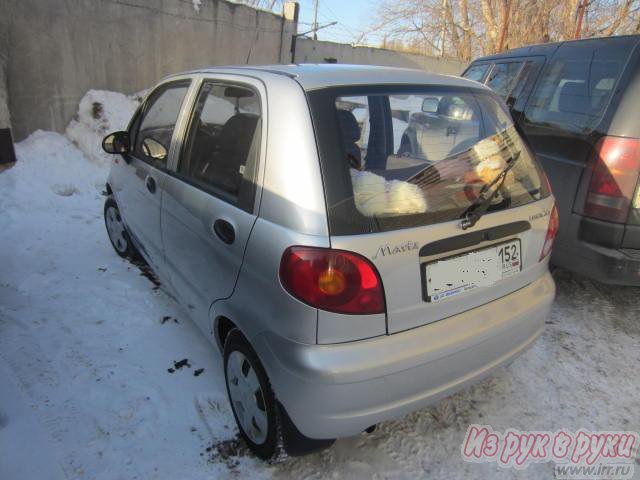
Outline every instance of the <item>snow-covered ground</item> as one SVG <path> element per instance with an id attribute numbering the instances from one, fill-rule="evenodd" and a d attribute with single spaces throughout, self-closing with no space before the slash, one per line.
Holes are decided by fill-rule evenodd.
<path id="1" fill-rule="evenodd" d="M 226 400 L 220 358 L 182 310 L 161 288 L 156 288 L 138 268 L 117 257 L 108 241 L 102 219 L 103 189 L 109 161 L 96 148 L 103 133 L 123 127 L 137 100 L 106 92 L 90 92 L 65 135 L 38 131 L 16 146 L 18 164 L 0 174 L 0 435 L 0 480 L 39 480 L 62 472 L 69 479 L 354 478 L 376 479 L 453 478 L 550 478 L 554 474 L 550 464 L 533 465 L 521 472 L 462 462 L 459 447 L 469 423 L 491 424 L 497 431 L 510 427 L 526 430 L 588 429 L 597 430 L 639 430 L 640 298 L 637 289 L 605 286 L 561 271 L 557 272 L 558 296 L 542 338 L 534 347 L 508 367 L 474 387 L 402 419 L 380 425 L 373 434 L 339 440 L 330 450 L 270 467 L 250 456 L 235 440 L 237 432 Z M 191 366 L 168 373 L 174 362 L 187 358 Z"/>

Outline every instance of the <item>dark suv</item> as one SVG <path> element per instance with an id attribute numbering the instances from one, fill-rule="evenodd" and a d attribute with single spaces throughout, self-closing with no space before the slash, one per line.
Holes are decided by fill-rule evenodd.
<path id="1" fill-rule="evenodd" d="M 529 46 L 478 59 L 467 68 L 462 76 L 487 84 L 505 100 L 519 129 L 525 136 L 546 170 L 558 203 L 561 226 L 551 259 L 554 264 L 607 283 L 640 285 L 640 187 L 638 183 L 640 168 L 640 54 L 638 47 L 640 35 L 593 39 Z"/>

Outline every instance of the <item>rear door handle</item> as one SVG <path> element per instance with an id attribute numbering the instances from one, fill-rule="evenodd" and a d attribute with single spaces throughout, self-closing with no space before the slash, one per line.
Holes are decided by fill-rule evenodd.
<path id="1" fill-rule="evenodd" d="M 220 239 L 220 240 L 226 244 L 232 244 L 235 240 L 235 230 L 231 223 L 225 220 L 219 219 L 214 222 L 213 229 L 215 233 Z"/>
<path id="2" fill-rule="evenodd" d="M 147 188 L 150 193 L 154 194 L 156 190 L 156 183 L 153 177 L 149 176 L 147 176 L 145 182 L 145 184 Z"/>

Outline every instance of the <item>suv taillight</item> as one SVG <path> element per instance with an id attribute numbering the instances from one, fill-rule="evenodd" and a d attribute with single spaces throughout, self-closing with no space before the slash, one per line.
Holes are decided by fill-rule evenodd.
<path id="1" fill-rule="evenodd" d="M 545 239 L 542 250 L 540 256 L 539 261 L 541 261 L 550 253 L 556 236 L 559 228 L 559 216 L 556 205 L 554 205 L 550 215 L 548 227 L 546 234 Z"/>
<path id="2" fill-rule="evenodd" d="M 618 223 L 626 222 L 629 210 L 636 187 L 640 170 L 640 139 L 607 136 L 599 140 L 595 147 L 595 152 L 590 165 L 592 172 L 585 198 L 583 209 L 584 215 L 595 218 Z"/>
<path id="3" fill-rule="evenodd" d="M 291 295 L 312 306 L 324 310 L 347 314 L 376 314 L 385 312 L 385 301 L 381 279 L 374 265 L 367 259 L 353 252 L 315 247 L 294 246 L 287 249 L 282 256 L 280 267 L 280 279 L 283 286 Z"/>

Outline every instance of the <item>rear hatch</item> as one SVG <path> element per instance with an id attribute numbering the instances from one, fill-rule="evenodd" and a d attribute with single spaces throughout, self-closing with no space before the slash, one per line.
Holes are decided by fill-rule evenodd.
<path id="1" fill-rule="evenodd" d="M 557 242 L 574 242 L 577 228 L 581 240 L 612 248 L 619 248 L 624 245 L 625 223 L 634 224 L 636 217 L 631 207 L 635 197 L 640 161 L 637 138 L 640 138 L 640 125 L 637 121 L 638 89 L 637 85 L 638 55 L 633 53 L 638 43 L 638 36 L 625 36 L 564 43 L 560 46 L 543 70 L 528 102 L 522 122 L 523 128 L 538 159 L 542 164 L 550 179 L 563 223 Z M 581 222 L 580 226 L 570 226 L 573 221 Z"/>
<path id="2" fill-rule="evenodd" d="M 546 271 L 547 263 L 541 256 L 554 203 L 543 174 L 517 133 L 503 104 L 487 89 L 443 86 L 374 86 L 370 87 L 339 87 L 309 92 L 309 98 L 317 136 L 326 195 L 332 248 L 357 252 L 371 261 L 380 273 L 385 293 L 388 333 L 395 333 L 445 318 L 489 302 L 521 288 L 538 278 Z M 484 213 L 475 224 L 464 229 L 462 220 L 469 211 Z M 478 207 L 482 198 L 487 200 L 486 213 Z"/>

